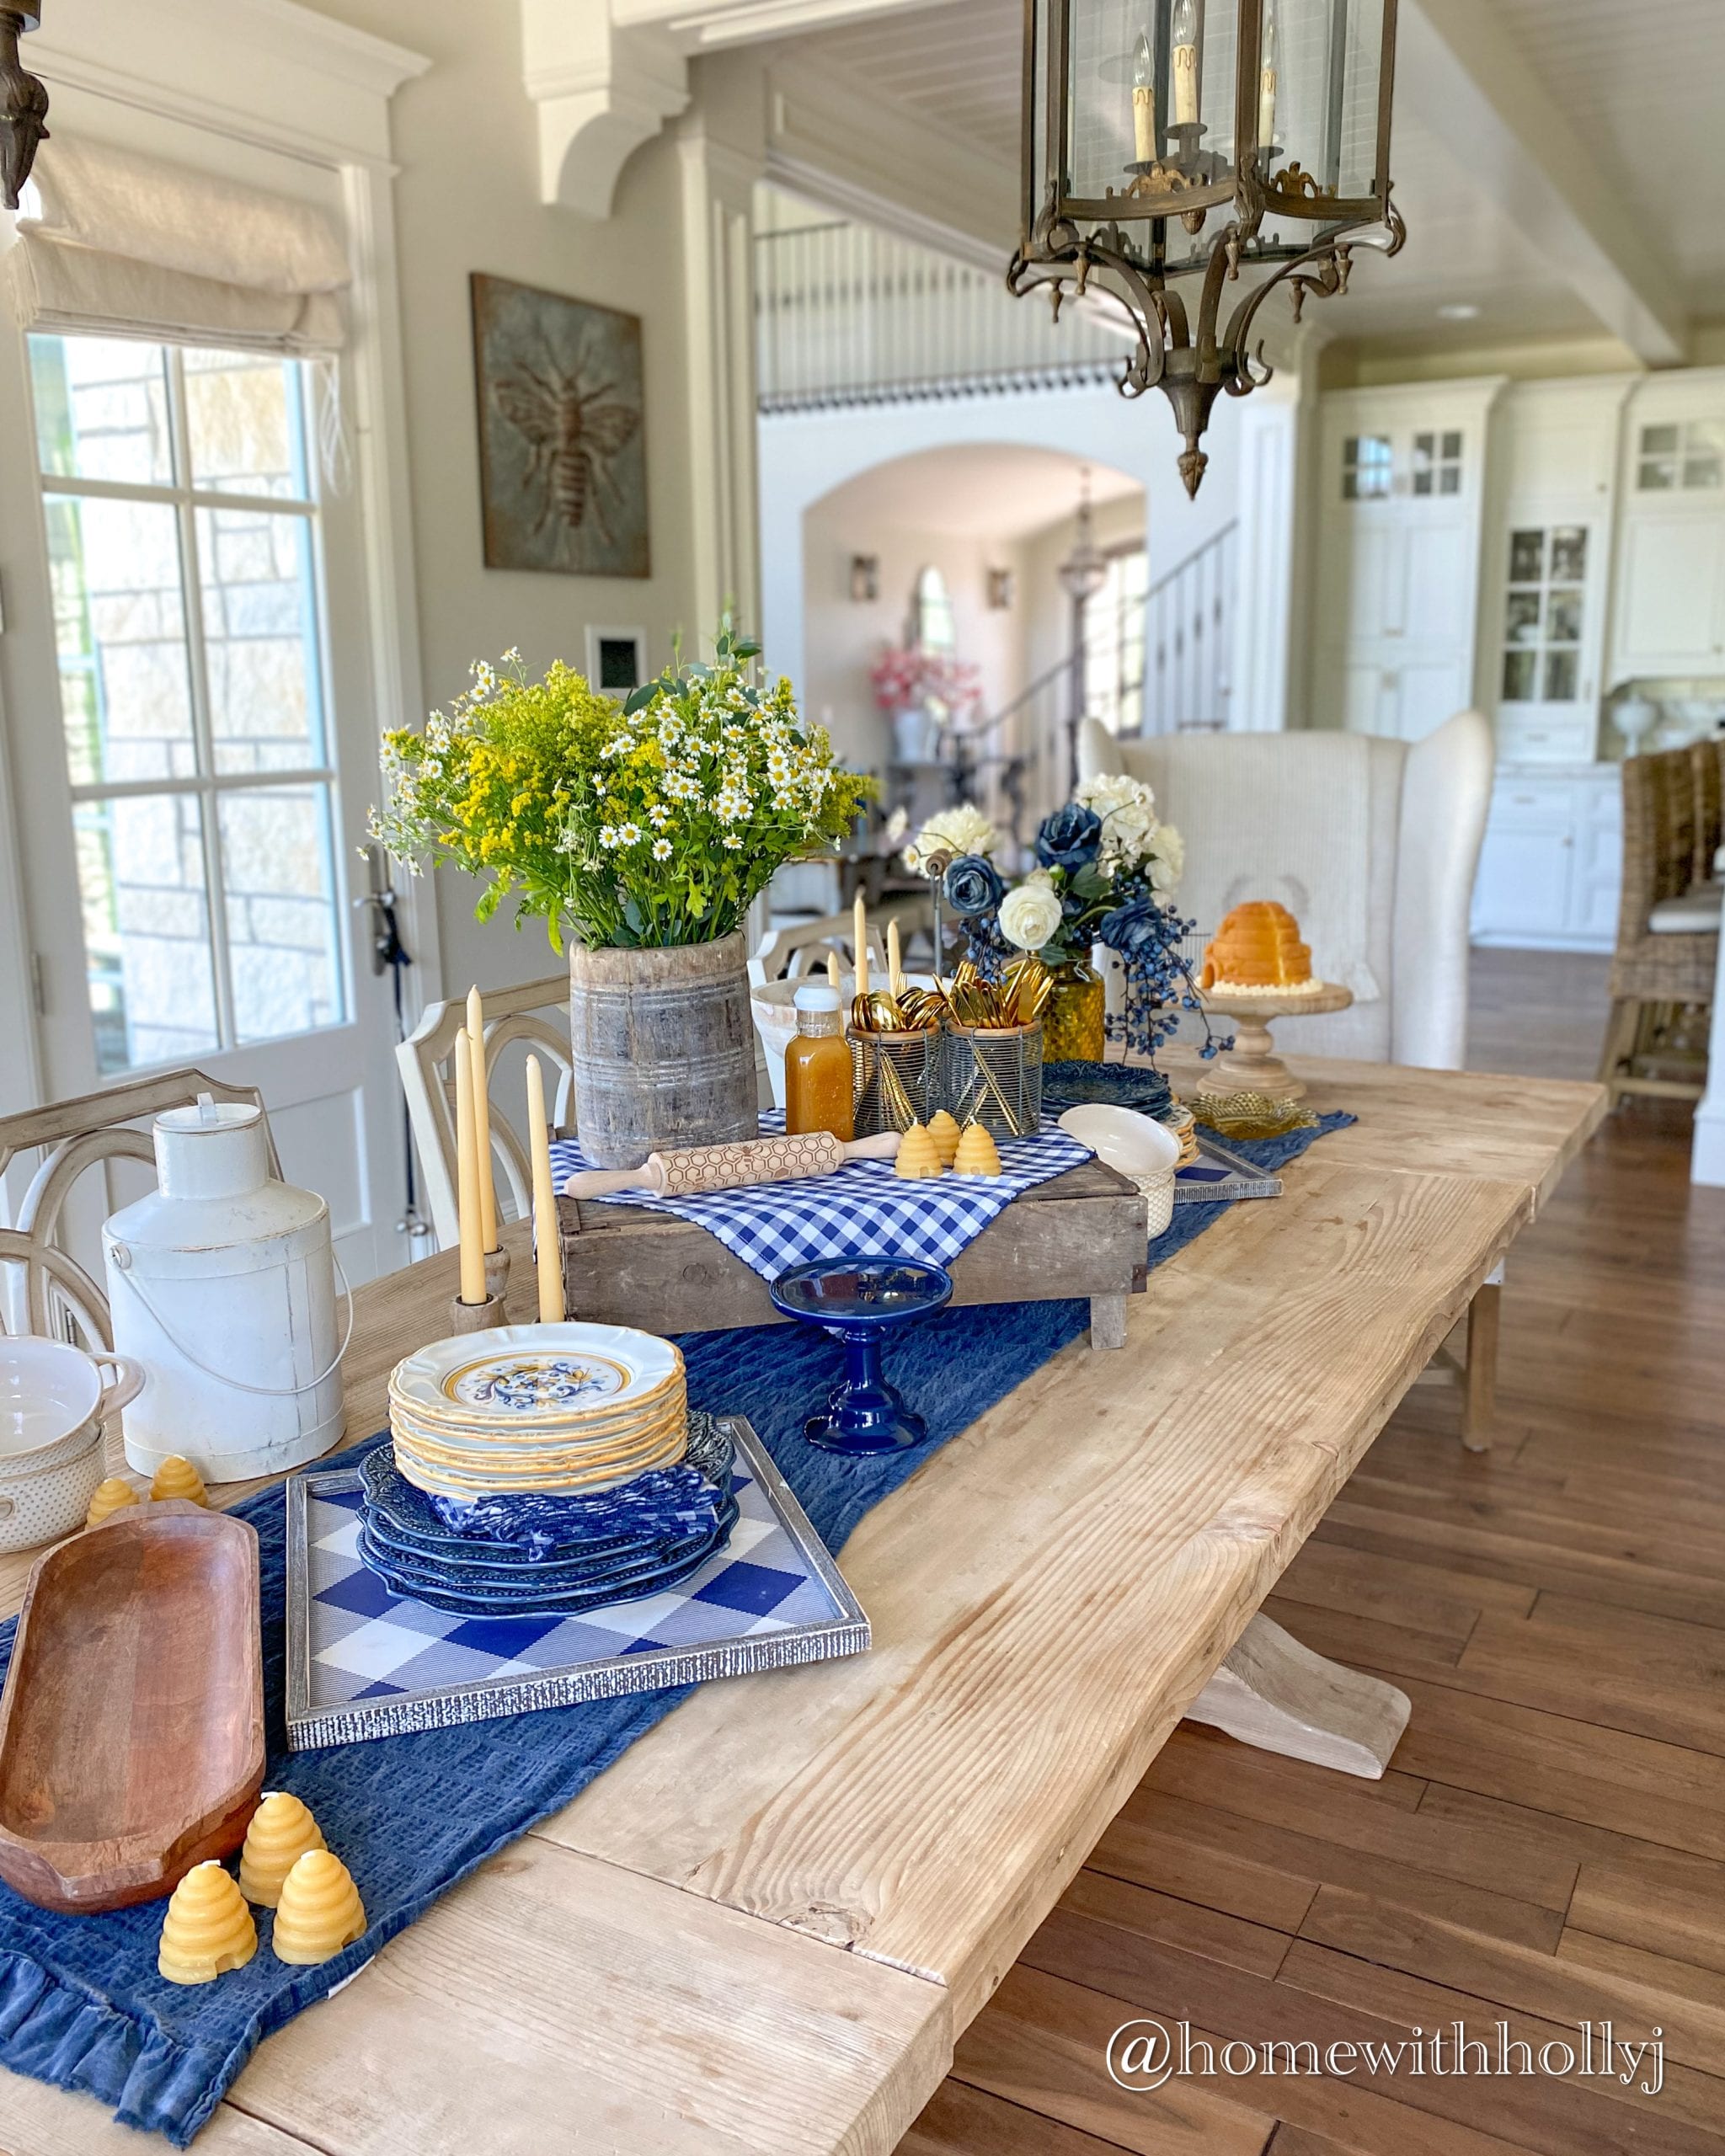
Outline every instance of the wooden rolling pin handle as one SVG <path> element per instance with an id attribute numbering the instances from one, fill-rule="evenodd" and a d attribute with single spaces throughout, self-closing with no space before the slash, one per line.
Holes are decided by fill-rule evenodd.
<path id="1" fill-rule="evenodd" d="M 568 1177 L 562 1187 L 565 1195 L 591 1200 L 637 1189 L 663 1195 L 671 1180 L 667 1163 L 676 1163 L 676 1185 L 686 1194 L 747 1186 L 750 1182 L 802 1178 L 809 1175 L 831 1171 L 849 1160 L 894 1160 L 901 1139 L 897 1131 L 842 1144 L 829 1138 L 821 1148 L 810 1145 L 798 1150 L 825 1157 L 806 1158 L 774 1174 L 763 1171 L 776 1155 L 783 1160 L 783 1141 L 746 1141 L 740 1145 L 697 1149 L 669 1155 L 655 1153 L 640 1167 L 631 1170 L 579 1171 Z M 698 1182 L 704 1166 L 711 1174 L 711 1181 Z"/>

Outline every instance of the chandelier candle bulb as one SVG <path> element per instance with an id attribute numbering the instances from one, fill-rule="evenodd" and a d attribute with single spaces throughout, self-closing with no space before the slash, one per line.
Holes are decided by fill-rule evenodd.
<path id="1" fill-rule="evenodd" d="M 1135 161 L 1147 165 L 1156 161 L 1156 154 L 1153 54 L 1147 33 L 1140 33 L 1135 51 L 1132 97 Z"/>
<path id="2" fill-rule="evenodd" d="M 499 1244 L 489 1119 L 488 1060 L 484 1043 L 483 1004 L 478 988 L 471 986 L 467 1001 L 467 1033 L 473 1060 L 475 1145 L 482 1249 L 486 1254 L 498 1251 Z"/>
<path id="3" fill-rule="evenodd" d="M 1181 126 L 1196 125 L 1199 118 L 1198 29 L 1195 0 L 1177 0 L 1172 21 L 1171 67 L 1175 125 Z"/>
<path id="4" fill-rule="evenodd" d="M 457 1106 L 458 1230 L 460 1266 L 460 1301 L 467 1306 L 481 1306 L 487 1299 L 480 1220 L 473 1100 L 473 1060 L 466 1029 L 457 1033 L 454 1051 Z"/>
<path id="5" fill-rule="evenodd" d="M 526 1098 L 532 1185 L 532 1206 L 539 1315 L 541 1323 L 562 1323 L 566 1316 L 559 1236 L 542 1065 L 537 1055 L 529 1054 L 526 1060 Z"/>
<path id="6" fill-rule="evenodd" d="M 1276 0 L 1268 0 L 1263 22 L 1257 133 L 1259 150 L 1267 156 L 1274 144 L 1279 77 L 1279 35 Z"/>

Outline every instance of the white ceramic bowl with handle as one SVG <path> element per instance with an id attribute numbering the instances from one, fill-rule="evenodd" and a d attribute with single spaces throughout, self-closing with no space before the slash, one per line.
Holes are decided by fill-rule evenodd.
<path id="1" fill-rule="evenodd" d="M 1148 1213 L 1147 1233 L 1152 1240 L 1166 1231 L 1172 1220 L 1174 1202 L 1174 1182 L 1181 1152 L 1180 1139 L 1160 1123 L 1135 1111 L 1104 1103 L 1085 1103 L 1068 1110 L 1059 1118 L 1059 1127 L 1135 1185 L 1146 1199 Z"/>
<path id="2" fill-rule="evenodd" d="M 0 1550 L 26 1550 L 72 1534 L 83 1524 L 91 1497 L 104 1476 L 103 1422 L 138 1393 L 147 1374 L 136 1362 L 108 1353 L 90 1354 L 68 1343 L 33 1337 L 0 1337 Z"/>

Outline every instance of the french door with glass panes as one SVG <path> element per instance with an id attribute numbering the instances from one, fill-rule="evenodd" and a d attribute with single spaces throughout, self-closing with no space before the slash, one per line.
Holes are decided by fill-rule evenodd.
<path id="1" fill-rule="evenodd" d="M 350 903 L 377 768 L 358 515 L 350 494 L 326 486 L 319 466 L 312 368 L 271 355 L 79 335 L 8 338 L 0 366 L 0 510 L 11 530 L 3 678 L 28 932 L 35 958 L 42 1095 L 60 1098 L 157 1067 L 188 1065 L 263 1090 L 286 1174 L 327 1196 L 344 1267 L 359 1278 L 401 1264 L 402 1145 L 388 985 L 372 975 L 366 914 Z M 18 547 L 21 514 L 36 544 Z"/>
<path id="2" fill-rule="evenodd" d="M 1499 645 L 1494 664 L 1499 757 L 1509 762 L 1590 762 L 1596 753 L 1599 659 L 1603 626 L 1606 534 L 1598 518 L 1536 514 L 1512 516 L 1504 535 Z"/>

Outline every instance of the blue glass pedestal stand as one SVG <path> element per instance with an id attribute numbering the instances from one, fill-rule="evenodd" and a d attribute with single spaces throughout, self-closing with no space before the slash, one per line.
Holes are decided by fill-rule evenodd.
<path id="1" fill-rule="evenodd" d="M 822 1326 L 842 1342 L 846 1358 L 845 1376 L 829 1397 L 829 1413 L 809 1418 L 804 1433 L 810 1443 L 841 1454 L 873 1454 L 915 1446 L 926 1437 L 926 1426 L 884 1380 L 882 1367 L 883 1337 L 890 1329 L 932 1315 L 948 1303 L 953 1289 L 950 1276 L 939 1266 L 914 1261 L 830 1259 L 794 1267 L 770 1284 L 772 1300 L 785 1315 Z"/>

